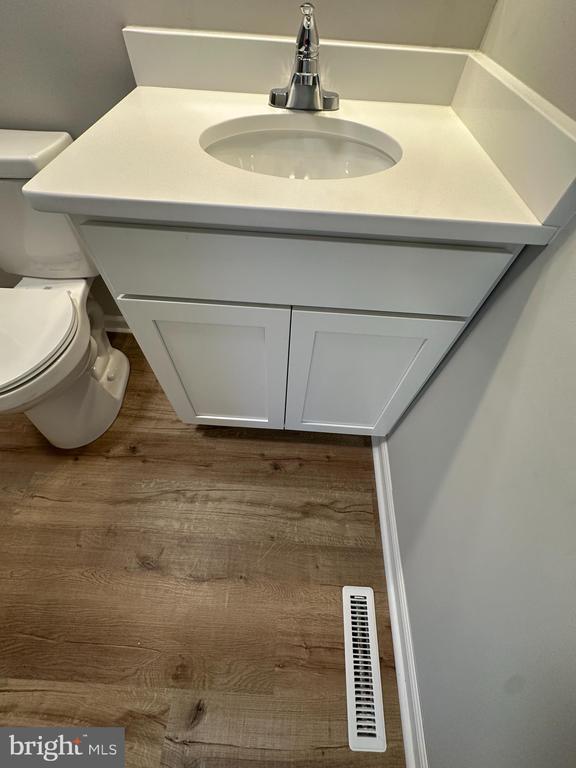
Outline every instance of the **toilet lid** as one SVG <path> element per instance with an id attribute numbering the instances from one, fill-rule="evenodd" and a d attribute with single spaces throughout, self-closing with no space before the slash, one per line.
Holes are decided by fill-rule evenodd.
<path id="1" fill-rule="evenodd" d="M 0 288 L 0 392 L 18 385 L 35 376 L 49 365 L 61 354 L 71 341 L 77 326 L 77 315 L 76 308 L 68 291 L 64 288 L 41 289 L 17 288 Z"/>

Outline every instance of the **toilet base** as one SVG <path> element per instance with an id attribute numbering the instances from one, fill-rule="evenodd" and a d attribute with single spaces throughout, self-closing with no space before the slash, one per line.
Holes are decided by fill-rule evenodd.
<path id="1" fill-rule="evenodd" d="M 123 399 L 129 375 L 130 367 L 127 357 L 119 350 L 109 347 L 105 366 L 90 366 L 83 374 L 53 396 L 49 396 L 24 413 L 38 430 L 56 447 L 66 449 L 78 448 L 97 439 L 110 427 L 118 415 Z"/>

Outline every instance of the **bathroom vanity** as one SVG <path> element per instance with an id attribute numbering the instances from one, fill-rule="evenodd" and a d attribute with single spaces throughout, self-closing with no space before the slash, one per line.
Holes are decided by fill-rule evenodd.
<path id="1" fill-rule="evenodd" d="M 394 424 L 514 255 L 507 249 L 279 235 L 87 222 L 79 227 L 117 299 L 120 307 L 180 418 L 187 422 L 383 434 Z"/>
<path id="2" fill-rule="evenodd" d="M 125 35 L 139 86 L 31 182 L 25 190 L 36 209 L 68 212 L 180 419 L 190 423 L 296 429 L 381 435 L 389 432 L 524 245 L 548 243 L 575 200 L 576 142 L 548 116 L 526 107 L 518 119 L 546 122 L 540 162 L 549 163 L 554 184 L 545 189 L 521 169 L 523 154 L 503 126 L 497 142 L 490 135 L 482 140 L 482 109 L 470 109 L 471 95 L 486 73 L 471 54 L 440 52 L 403 68 L 407 104 L 385 92 L 378 77 L 362 101 L 349 99 L 355 73 L 347 72 L 339 112 L 315 114 L 282 113 L 266 104 L 265 89 L 281 77 L 281 70 L 256 73 L 250 94 L 234 86 L 233 62 L 262 46 L 281 62 L 287 51 L 282 40 L 221 35 L 219 52 L 198 33 L 129 29 Z M 308 177 L 300 161 L 270 170 L 268 158 L 244 155 L 230 164 L 209 150 L 215 143 L 251 132 L 322 133 L 390 153 L 389 169 L 347 176 L 345 164 L 334 179 L 329 160 L 317 176 Z M 407 56 L 400 48 L 358 45 L 357 56 L 388 67 L 390 55 Z M 327 44 L 334 77 L 351 46 Z M 437 68 L 437 85 L 417 93 L 423 71 Z M 494 159 L 507 143 L 514 158 L 503 170 Z M 218 56 L 220 69 L 208 67 L 205 57 Z M 195 68 L 197 56 L 204 64 L 206 82 Z M 253 174 L 250 163 L 268 168 Z M 494 78 L 493 89 L 503 88 L 502 79 Z M 509 99 L 520 98 L 510 85 Z M 213 81 L 220 76 L 230 90 Z M 473 80 L 457 93 L 467 76 Z"/>

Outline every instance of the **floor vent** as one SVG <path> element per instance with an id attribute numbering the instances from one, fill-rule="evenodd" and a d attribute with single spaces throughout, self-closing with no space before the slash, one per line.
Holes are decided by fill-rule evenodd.
<path id="1" fill-rule="evenodd" d="M 348 722 L 349 749 L 356 751 L 373 751 L 382 752 L 386 750 L 386 741 L 374 601 L 374 594 L 371 588 L 345 586 L 343 590 L 343 603 Z"/>

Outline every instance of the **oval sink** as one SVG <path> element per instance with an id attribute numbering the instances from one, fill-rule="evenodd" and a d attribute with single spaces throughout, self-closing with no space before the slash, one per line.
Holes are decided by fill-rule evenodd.
<path id="1" fill-rule="evenodd" d="M 224 163 L 250 172 L 292 179 L 337 179 L 357 177 L 382 172 L 392 167 L 401 159 L 402 151 L 399 144 L 391 137 L 384 133 L 360 124 L 331 117 L 322 117 L 316 114 L 292 114 L 240 118 L 221 123 L 205 131 L 200 138 L 200 144 L 208 154 Z"/>

